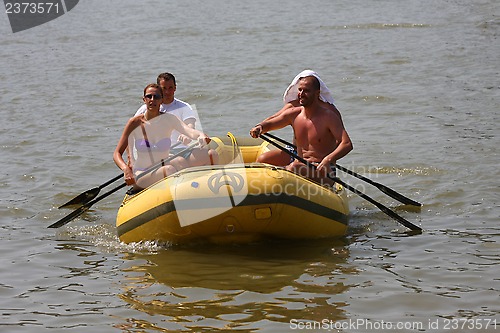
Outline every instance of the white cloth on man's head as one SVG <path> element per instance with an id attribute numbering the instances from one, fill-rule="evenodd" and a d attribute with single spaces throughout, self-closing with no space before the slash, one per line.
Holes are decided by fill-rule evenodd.
<path id="1" fill-rule="evenodd" d="M 334 105 L 334 100 L 332 95 L 330 91 L 326 85 L 321 79 L 317 73 L 311 70 L 305 70 L 300 73 L 293 79 L 291 83 L 285 91 L 283 96 L 283 100 L 285 104 L 295 100 L 297 100 L 299 80 L 301 78 L 309 76 L 313 76 L 317 78 L 320 84 L 320 99 L 325 102 Z"/>

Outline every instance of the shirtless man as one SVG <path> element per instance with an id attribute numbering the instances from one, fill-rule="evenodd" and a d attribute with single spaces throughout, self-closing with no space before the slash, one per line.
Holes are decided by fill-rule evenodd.
<path id="1" fill-rule="evenodd" d="M 293 129 L 298 155 L 313 164 L 317 165 L 317 171 L 312 170 L 301 162 L 296 160 L 287 165 L 286 169 L 319 182 L 332 185 L 332 181 L 328 176 L 332 170 L 329 164 L 335 164 L 337 160 L 341 158 L 351 151 L 353 147 L 350 138 L 345 130 L 341 119 L 337 113 L 329 111 L 321 102 L 319 98 L 320 90 L 319 80 L 313 76 L 307 76 L 299 79 L 297 99 L 298 104 L 292 103 L 276 115 L 265 120 L 250 130 L 250 135 L 255 138 L 266 132 L 279 129 L 291 124 Z"/>
<path id="2" fill-rule="evenodd" d="M 294 158 L 289 156 L 291 155 L 281 150 L 277 149 L 275 150 L 271 150 L 262 154 L 257 157 L 256 162 L 270 164 L 278 166 L 285 166 L 292 162 Z M 278 112 L 271 116 L 265 119 L 266 120 L 272 119 L 287 110 L 295 107 L 299 107 L 300 105 L 298 100 L 294 100 L 287 103 Z M 320 99 L 319 103 L 322 107 L 335 113 L 339 118 L 342 121 L 341 115 L 335 105 L 331 104 Z M 290 150 L 295 152 L 295 147 L 291 147 L 287 146 Z M 295 138 L 293 142 L 295 145 Z"/>

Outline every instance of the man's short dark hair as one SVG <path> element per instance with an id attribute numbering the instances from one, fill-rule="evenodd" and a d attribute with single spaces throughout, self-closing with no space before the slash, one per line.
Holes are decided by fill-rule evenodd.
<path id="1" fill-rule="evenodd" d="M 168 81 L 172 80 L 174 84 L 175 87 L 176 85 L 176 80 L 174 75 L 168 72 L 164 72 L 164 73 L 159 74 L 157 78 L 157 83 L 160 84 L 160 81 L 163 80 Z"/>
<path id="2" fill-rule="evenodd" d="M 317 77 L 313 75 L 309 75 L 311 76 L 307 76 L 299 78 L 299 81 L 303 79 L 308 78 L 308 77 L 313 78 L 313 84 L 312 88 L 315 90 L 320 90 L 320 83 Z"/>

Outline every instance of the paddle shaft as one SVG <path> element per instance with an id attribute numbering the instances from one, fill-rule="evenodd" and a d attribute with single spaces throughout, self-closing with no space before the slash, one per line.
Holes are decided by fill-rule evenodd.
<path id="1" fill-rule="evenodd" d="M 422 231 L 422 229 L 408 221 L 387 207 L 380 203 L 358 190 L 352 187 L 341 180 L 337 178 L 331 176 L 327 174 L 327 177 L 335 181 L 349 190 L 353 192 L 376 206 L 383 212 L 411 230 L 416 231 Z M 317 167 L 298 155 L 291 152 L 282 146 L 277 144 L 271 140 L 267 136 L 271 137 L 266 133 L 260 135 L 261 138 L 277 147 L 279 149 L 285 152 L 309 167 L 313 168 L 316 171 Z"/>
<path id="2" fill-rule="evenodd" d="M 58 228 L 68 223 L 85 212 L 87 210 L 94 204 L 99 201 L 105 198 L 124 187 L 128 185 L 125 182 L 120 185 L 107 192 L 100 196 L 86 203 L 82 206 L 72 212 L 54 223 L 48 226 L 48 228 Z M 188 151 L 193 149 L 199 142 L 192 142 L 189 146 L 175 154 L 166 159 L 161 160 L 160 162 L 154 165 L 147 169 L 136 177 L 136 179 L 140 179 L 140 178 L 148 173 L 155 171 L 166 163 L 177 157 L 182 155 Z"/>
<path id="3" fill-rule="evenodd" d="M 112 179 L 108 181 L 107 182 L 100 185 L 99 188 L 101 189 L 119 180 L 123 177 L 123 174 L 120 174 L 118 175 Z"/>
<path id="4" fill-rule="evenodd" d="M 360 179 L 376 187 L 381 191 L 391 197 L 405 204 L 417 206 L 422 206 L 422 204 L 411 199 L 382 184 L 378 183 L 351 170 L 341 166 L 337 164 L 333 165 L 338 169 L 350 175 Z M 269 137 L 284 144 L 293 146 L 292 144 L 280 138 L 269 133 L 264 133 Z"/>
<path id="5" fill-rule="evenodd" d="M 99 189 L 101 189 L 113 183 L 118 180 L 119 180 L 123 177 L 123 173 L 118 175 L 112 179 L 104 183 L 99 186 Z M 181 142 L 179 141 L 170 147 L 170 149 L 176 148 L 178 146 L 183 142 Z M 138 179 L 142 174 L 137 177 Z"/>
<path id="6" fill-rule="evenodd" d="M 99 194 L 100 190 L 109 185 L 123 178 L 123 174 L 119 174 L 114 178 L 98 186 L 83 192 L 69 201 L 62 205 L 58 207 L 59 209 L 75 205 L 82 205 L 88 202 L 93 199 Z M 172 146 L 171 149 L 176 147 L 183 142 L 178 142 Z"/>

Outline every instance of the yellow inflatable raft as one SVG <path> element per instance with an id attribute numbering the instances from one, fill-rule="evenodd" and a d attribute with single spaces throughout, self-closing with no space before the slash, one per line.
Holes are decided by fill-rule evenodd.
<path id="1" fill-rule="evenodd" d="M 274 148 L 258 138 L 213 138 L 211 145 L 218 152 L 220 165 L 186 168 L 164 179 L 134 195 L 126 195 L 118 211 L 116 223 L 119 239 L 125 243 L 145 241 L 155 241 L 179 244 L 201 240 L 217 243 L 241 243 L 254 241 L 266 237 L 296 239 L 303 239 L 336 237 L 345 235 L 347 227 L 349 210 L 345 191 L 342 186 L 337 184 L 332 188 L 327 188 L 279 167 L 254 162 L 259 155 Z"/>

